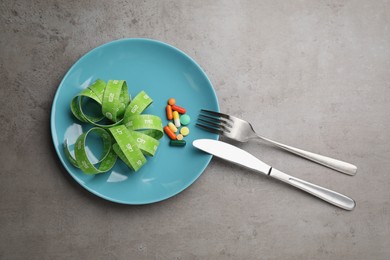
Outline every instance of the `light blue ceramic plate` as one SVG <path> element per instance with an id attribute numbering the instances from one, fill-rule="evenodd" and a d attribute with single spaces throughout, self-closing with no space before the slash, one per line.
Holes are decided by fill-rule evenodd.
<path id="1" fill-rule="evenodd" d="M 126 204 L 146 204 L 160 201 L 172 197 L 190 186 L 202 173 L 211 159 L 210 155 L 197 151 L 192 145 L 192 141 L 199 138 L 218 139 L 217 135 L 205 132 L 195 126 L 194 122 L 201 108 L 219 111 L 218 99 L 211 83 L 199 65 L 187 55 L 174 47 L 158 41 L 146 39 L 122 39 L 105 44 L 92 50 L 75 63 L 64 77 L 58 89 L 53 102 L 51 116 L 51 132 L 55 148 L 62 163 L 71 176 L 82 186 L 94 194 L 110 201 Z M 169 139 L 165 135 L 160 141 L 160 145 L 156 154 L 153 158 L 148 158 L 147 164 L 136 173 L 132 172 L 124 163 L 118 161 L 113 169 L 106 173 L 93 176 L 86 175 L 70 164 L 64 154 L 62 146 L 65 139 L 68 139 L 69 144 L 73 144 L 79 135 L 90 127 L 85 124 L 79 122 L 72 115 L 70 109 L 70 103 L 73 97 L 99 77 L 106 81 L 110 79 L 122 79 L 127 81 L 130 94 L 134 97 L 139 91 L 145 90 L 155 102 L 144 112 L 162 117 L 164 125 L 168 122 L 165 115 L 165 107 L 169 98 L 173 97 L 177 100 L 177 104 L 187 109 L 187 114 L 191 116 L 192 122 L 189 126 L 191 133 L 185 138 L 187 145 L 183 148 L 169 146 Z M 94 138 L 87 143 L 91 150 L 98 149 L 98 144 L 94 144 Z"/>

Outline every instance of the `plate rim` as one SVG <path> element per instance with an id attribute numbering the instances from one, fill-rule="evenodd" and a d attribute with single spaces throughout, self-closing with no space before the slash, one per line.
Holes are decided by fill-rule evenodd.
<path id="1" fill-rule="evenodd" d="M 68 167 L 60 153 L 59 149 L 56 145 L 55 118 L 55 113 L 57 101 L 59 97 L 59 92 L 65 81 L 76 66 L 93 53 L 101 49 L 120 42 L 132 42 L 139 41 L 150 42 L 170 48 L 184 56 L 192 62 L 199 70 L 203 75 L 208 83 L 210 84 L 214 100 L 217 107 L 217 112 L 221 111 L 220 110 L 218 99 L 214 87 L 209 78 L 201 66 L 191 57 L 183 51 L 176 47 L 167 43 L 157 40 L 149 38 L 122 38 L 116 40 L 110 41 L 93 48 L 81 56 L 66 72 L 58 86 L 52 102 L 50 120 L 50 129 L 53 145 L 57 155 L 62 165 L 70 176 L 80 185 L 85 189 L 98 197 L 114 203 L 129 205 L 143 205 L 155 203 L 163 201 L 173 197 L 179 194 L 198 180 L 209 164 L 213 156 L 209 154 L 205 164 L 188 184 L 183 186 L 182 188 L 172 194 L 152 200 L 147 201 L 141 200 L 137 202 L 131 202 L 120 199 L 112 198 L 104 194 L 98 192 L 79 180 Z M 217 140 L 219 139 L 219 135 L 215 134 L 213 139 Z"/>

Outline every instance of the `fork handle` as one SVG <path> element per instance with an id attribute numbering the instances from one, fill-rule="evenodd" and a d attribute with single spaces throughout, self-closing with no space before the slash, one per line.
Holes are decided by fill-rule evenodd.
<path id="1" fill-rule="evenodd" d="M 351 210 L 355 208 L 356 204 L 354 200 L 344 195 L 329 189 L 325 188 L 297 178 L 291 176 L 280 171 L 276 169 L 272 168 L 270 172 L 269 176 L 291 185 L 306 192 L 319 198 L 329 203 L 344 209 L 347 210 Z"/>
<path id="2" fill-rule="evenodd" d="M 350 175 L 355 175 L 357 171 L 357 167 L 354 165 L 335 159 L 321 155 L 310 152 L 279 143 L 264 137 L 257 135 L 257 137 L 280 148 L 288 151 L 292 153 L 310 160 L 343 173 Z"/>

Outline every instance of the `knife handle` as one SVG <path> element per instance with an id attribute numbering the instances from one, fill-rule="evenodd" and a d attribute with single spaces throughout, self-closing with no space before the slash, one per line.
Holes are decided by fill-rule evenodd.
<path id="1" fill-rule="evenodd" d="M 300 179 L 291 176 L 280 171 L 276 169 L 272 168 L 271 172 L 270 172 L 269 176 L 291 185 L 297 188 L 307 192 L 329 203 L 344 209 L 347 210 L 352 210 L 356 205 L 354 200 L 344 195 L 326 188 L 322 187 Z"/>

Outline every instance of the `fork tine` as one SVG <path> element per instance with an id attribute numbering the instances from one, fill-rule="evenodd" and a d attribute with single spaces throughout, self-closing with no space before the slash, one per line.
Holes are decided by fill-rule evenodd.
<path id="1" fill-rule="evenodd" d="M 229 115 L 217 112 L 203 109 L 201 109 L 201 112 L 207 113 L 214 116 L 221 117 L 228 119 L 230 119 L 230 116 Z"/>
<path id="2" fill-rule="evenodd" d="M 202 125 L 209 125 L 216 128 L 221 128 L 222 126 L 221 124 L 205 120 L 201 118 L 198 118 L 197 121 L 199 122 L 204 124 Z"/>
<path id="3" fill-rule="evenodd" d="M 197 123 L 196 122 L 196 126 L 197 126 L 203 129 L 204 130 L 209 131 L 209 132 L 221 135 L 224 135 L 224 132 L 222 130 L 214 128 L 204 125 Z"/>
<path id="4" fill-rule="evenodd" d="M 212 117 L 206 115 L 200 114 L 199 113 L 198 119 L 206 123 L 213 124 L 219 124 L 220 126 L 224 126 L 228 128 L 229 128 L 233 127 L 232 122 L 227 119 Z"/>
<path id="5" fill-rule="evenodd" d="M 201 118 L 198 118 L 197 121 L 204 124 L 202 124 L 202 125 L 215 128 L 221 130 L 225 132 L 231 132 L 231 128 L 232 126 L 225 123 L 226 122 L 221 122 L 222 124 L 217 123 L 208 121 Z"/>
<path id="6" fill-rule="evenodd" d="M 201 114 L 199 114 L 198 118 L 205 119 L 203 120 L 207 119 L 207 121 L 209 121 L 217 123 L 223 123 L 226 121 L 221 119 L 222 118 L 212 117 L 207 115 Z"/>

